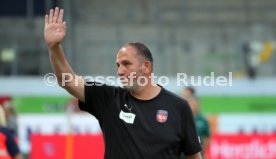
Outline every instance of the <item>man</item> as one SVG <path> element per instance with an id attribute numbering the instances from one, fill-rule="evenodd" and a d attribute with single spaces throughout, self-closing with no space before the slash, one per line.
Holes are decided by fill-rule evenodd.
<path id="1" fill-rule="evenodd" d="M 7 118 L 6 124 L 7 122 L 7 128 L 9 128 L 14 134 L 15 135 L 17 136 L 19 134 L 17 134 L 18 132 L 17 117 L 16 111 L 14 107 L 12 105 L 10 101 L 8 101 L 4 103 L 3 106 L 5 110 L 6 114 L 6 120 Z"/>
<path id="2" fill-rule="evenodd" d="M 152 72 L 153 64 L 152 56 L 149 50 L 144 44 L 138 43 L 129 43 L 124 45 L 118 52 L 116 61 L 117 65 L 117 73 L 124 87 L 124 88 L 109 86 L 94 82 L 86 82 L 81 78 L 76 75 L 68 63 L 64 55 L 61 44 L 66 32 L 66 27 L 63 18 L 64 10 L 55 7 L 55 10 L 50 10 L 50 14 L 45 16 L 45 28 L 44 33 L 46 42 L 48 46 L 51 63 L 59 84 L 74 96 L 80 100 L 80 109 L 88 112 L 95 116 L 99 121 L 103 133 L 105 144 L 105 159 L 178 159 L 181 152 L 185 153 L 188 159 L 201 159 L 200 153 L 201 149 L 198 139 L 192 113 L 186 101 L 177 97 L 163 88 L 150 82 L 150 76 Z M 68 79 L 62 79 L 62 73 L 70 74 L 74 80 L 62 84 L 62 80 L 68 81 Z"/>
<path id="3" fill-rule="evenodd" d="M 194 117 L 198 135 L 199 135 L 201 141 L 202 149 L 202 154 L 203 158 L 207 158 L 205 157 L 205 153 L 206 149 L 210 142 L 210 132 L 209 125 L 207 120 L 200 112 L 200 108 L 199 101 L 195 94 L 196 94 L 194 88 L 189 86 L 185 88 L 182 93 L 182 97 L 188 101 L 190 107 L 191 107 Z"/>
<path id="4" fill-rule="evenodd" d="M 0 159 L 22 159 L 22 155 L 20 153 L 19 148 L 15 140 L 15 138 L 11 131 L 6 126 L 6 120 L 5 113 L 3 108 L 4 107 L 0 105 Z"/>
<path id="5" fill-rule="evenodd" d="M 188 99 L 189 97 L 197 95 L 196 94 L 195 89 L 193 87 L 189 86 L 188 86 L 184 88 L 181 94 L 181 95 L 184 99 Z"/>

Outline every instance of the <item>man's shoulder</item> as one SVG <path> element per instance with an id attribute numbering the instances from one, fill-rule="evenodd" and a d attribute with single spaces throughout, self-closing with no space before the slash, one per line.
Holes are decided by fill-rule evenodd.
<path id="1" fill-rule="evenodd" d="M 86 86 L 97 86 L 101 87 L 99 86 L 108 87 L 117 88 L 121 88 L 121 87 L 113 85 L 111 85 L 107 83 L 102 82 L 92 81 L 86 80 L 84 84 Z"/>
<path id="2" fill-rule="evenodd" d="M 162 91 L 165 96 L 165 97 L 170 98 L 170 99 L 175 101 L 178 102 L 183 103 L 187 103 L 187 101 L 174 93 L 164 88 L 162 88 Z"/>
<path id="3" fill-rule="evenodd" d="M 175 105 L 177 105 L 183 107 L 188 107 L 188 102 L 184 99 L 172 92 L 164 88 L 162 88 L 163 90 L 162 89 L 163 94 L 162 99 L 167 100 L 171 103 Z"/>
<path id="4" fill-rule="evenodd" d="M 109 90 L 111 91 L 115 91 L 122 92 L 122 93 L 127 91 L 121 87 L 113 85 L 111 85 L 107 83 L 98 82 L 94 81 L 85 81 L 85 87 L 91 88 L 92 87 L 99 89 Z"/>

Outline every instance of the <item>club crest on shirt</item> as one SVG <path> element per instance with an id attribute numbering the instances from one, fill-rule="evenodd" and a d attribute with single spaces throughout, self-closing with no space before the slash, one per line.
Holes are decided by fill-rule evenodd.
<path id="1" fill-rule="evenodd" d="M 156 120 L 161 123 L 163 123 L 167 121 L 168 116 L 168 112 L 164 110 L 158 110 L 156 116 Z"/>

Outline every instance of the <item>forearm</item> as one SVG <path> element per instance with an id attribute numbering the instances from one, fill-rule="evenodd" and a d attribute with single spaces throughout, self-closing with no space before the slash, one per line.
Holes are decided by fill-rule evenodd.
<path id="1" fill-rule="evenodd" d="M 66 59 L 62 48 L 60 44 L 55 47 L 49 47 L 49 54 L 51 62 L 52 67 L 57 79 L 59 85 L 65 89 L 71 94 L 82 101 L 84 101 L 84 93 L 83 95 L 84 89 L 84 80 L 76 75 Z"/>
<path id="2" fill-rule="evenodd" d="M 55 46 L 49 47 L 49 54 L 52 68 L 57 78 L 59 84 L 62 85 L 62 80 L 66 80 L 65 79 L 61 79 L 63 78 L 62 75 L 64 73 L 71 76 L 71 78 L 75 78 L 76 75 L 71 67 L 68 62 L 64 54 L 61 44 Z M 63 76 L 68 78 L 70 76 Z"/>

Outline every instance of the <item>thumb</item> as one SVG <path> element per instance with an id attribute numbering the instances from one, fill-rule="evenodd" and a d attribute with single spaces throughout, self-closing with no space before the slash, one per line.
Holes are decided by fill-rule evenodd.
<path id="1" fill-rule="evenodd" d="M 66 22 L 64 20 L 63 24 L 63 28 L 66 29 Z"/>

